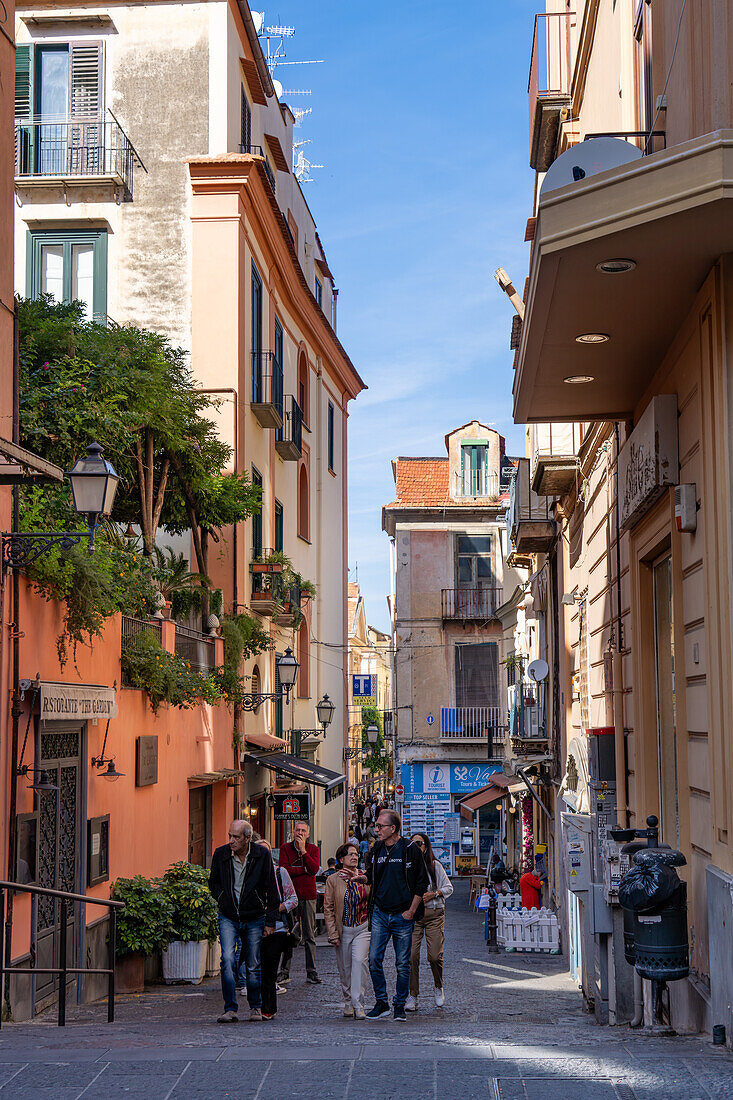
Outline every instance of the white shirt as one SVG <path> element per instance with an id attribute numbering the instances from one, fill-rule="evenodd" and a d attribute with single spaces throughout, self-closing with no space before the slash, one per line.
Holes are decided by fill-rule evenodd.
<path id="1" fill-rule="evenodd" d="M 234 892 L 237 905 L 239 905 L 240 898 L 249 857 L 249 849 L 248 849 L 243 861 L 235 854 L 232 855 L 234 876 Z"/>
<path id="2" fill-rule="evenodd" d="M 436 882 L 432 883 L 430 888 L 440 891 L 440 895 L 427 902 L 425 908 L 429 910 L 443 909 L 445 904 L 445 898 L 449 897 L 454 891 L 453 886 L 441 862 L 436 857 L 435 862 Z"/>

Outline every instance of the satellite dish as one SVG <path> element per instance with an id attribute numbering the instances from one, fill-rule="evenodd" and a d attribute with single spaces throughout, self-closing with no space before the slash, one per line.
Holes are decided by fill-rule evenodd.
<path id="1" fill-rule="evenodd" d="M 527 671 L 529 678 L 535 682 L 540 682 L 545 680 L 549 673 L 549 664 L 543 659 L 534 659 L 529 665 Z"/>
<path id="2" fill-rule="evenodd" d="M 264 12 L 260 12 L 252 11 L 251 14 L 256 33 L 258 36 L 262 29 L 264 21 Z"/>
<path id="3" fill-rule="evenodd" d="M 540 189 L 540 195 L 591 176 L 642 158 L 642 150 L 621 138 L 603 137 L 588 139 L 565 151 L 552 164 L 546 174 Z"/>
<path id="4" fill-rule="evenodd" d="M 283 94 L 283 86 L 281 82 L 277 79 L 273 79 L 273 85 L 276 97 L 280 100 Z"/>

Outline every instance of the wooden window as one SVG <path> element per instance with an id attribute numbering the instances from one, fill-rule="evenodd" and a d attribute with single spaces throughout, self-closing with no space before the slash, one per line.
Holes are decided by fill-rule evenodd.
<path id="1" fill-rule="evenodd" d="M 335 409 L 333 403 L 329 400 L 328 407 L 328 467 L 330 471 L 335 472 Z"/>
<path id="2" fill-rule="evenodd" d="M 274 510 L 274 550 L 282 552 L 284 549 L 284 509 L 282 504 L 276 500 Z"/>
<path id="3" fill-rule="evenodd" d="M 251 111 L 243 83 L 241 86 L 241 108 L 240 131 L 240 153 L 249 153 L 251 150 Z"/>
<path id="4" fill-rule="evenodd" d="M 287 219 L 287 225 L 293 244 L 297 256 L 298 253 L 298 245 L 299 241 L 298 226 L 292 211 L 288 210 Z"/>
<path id="5" fill-rule="evenodd" d="M 497 643 L 491 643 L 456 645 L 455 652 L 456 707 L 497 707 L 499 703 L 498 678 L 498 650 Z"/>
<path id="6" fill-rule="evenodd" d="M 83 305 L 85 319 L 106 323 L 107 299 L 107 230 L 89 230 L 29 231 L 27 241 L 26 294 L 32 298 L 48 293 L 58 302 L 80 301 Z"/>
<path id="7" fill-rule="evenodd" d="M 304 619 L 299 629 L 298 636 L 298 658 L 300 665 L 297 682 L 298 686 L 298 698 L 310 698 L 310 638 L 308 621 Z"/>
<path id="8" fill-rule="evenodd" d="M 262 476 L 254 466 L 252 468 L 252 484 L 260 489 L 260 511 L 252 515 L 252 546 L 253 558 L 261 556 L 263 547 L 263 530 L 262 523 L 263 491 L 262 493 L 263 481 Z"/>
<path id="9" fill-rule="evenodd" d="M 309 530 L 310 526 L 310 512 L 309 483 L 308 474 L 305 463 L 301 463 L 299 474 L 298 487 L 298 535 L 304 539 L 309 540 L 310 536 Z"/>
<path id="10" fill-rule="evenodd" d="M 298 359 L 298 403 L 302 411 L 304 427 L 308 427 L 310 422 L 309 381 L 309 370 L 307 358 L 304 352 L 300 351 Z"/>
<path id="11" fill-rule="evenodd" d="M 58 123 L 73 119 L 102 120 L 104 111 L 102 43 L 97 42 L 26 45 L 16 47 L 15 80 L 15 118 L 24 121 L 35 119 L 42 122 L 46 119 Z M 47 136 L 49 141 L 59 142 L 59 133 Z"/>

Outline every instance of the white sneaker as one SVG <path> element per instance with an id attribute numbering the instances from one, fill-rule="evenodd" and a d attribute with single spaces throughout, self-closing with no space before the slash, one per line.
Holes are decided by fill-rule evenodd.
<path id="1" fill-rule="evenodd" d="M 360 1020 L 365 1020 L 366 1016 L 364 1008 L 361 1006 L 357 1006 L 354 1010 L 354 1015 L 355 1019 Z"/>
<path id="2" fill-rule="evenodd" d="M 405 1010 L 409 1012 L 418 1012 L 418 999 L 410 995 L 406 998 L 405 1006 Z"/>
<path id="3" fill-rule="evenodd" d="M 445 1003 L 445 999 L 444 992 L 443 988 L 439 988 L 435 987 L 435 1002 L 437 1007 L 443 1007 Z"/>
<path id="4" fill-rule="evenodd" d="M 354 1015 L 354 1007 L 349 1003 L 345 1003 L 343 1011 L 343 1016 L 346 1018 L 352 1018 Z"/>

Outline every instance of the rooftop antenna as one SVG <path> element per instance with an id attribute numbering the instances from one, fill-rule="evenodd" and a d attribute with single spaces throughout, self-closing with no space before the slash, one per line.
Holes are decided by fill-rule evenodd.
<path id="1" fill-rule="evenodd" d="M 312 113 L 312 107 L 304 108 L 297 107 L 292 109 L 295 117 L 294 127 L 300 128 L 302 123 L 302 119 Z"/>
<path id="2" fill-rule="evenodd" d="M 305 155 L 302 148 L 305 145 L 310 143 L 310 138 L 300 142 L 294 143 L 293 149 L 294 159 L 293 172 L 299 183 L 313 182 L 313 178 L 310 173 L 312 169 L 324 168 L 324 164 L 316 164 L 310 161 Z"/>

